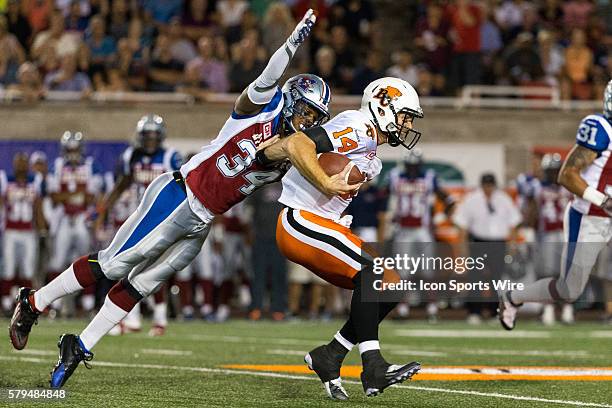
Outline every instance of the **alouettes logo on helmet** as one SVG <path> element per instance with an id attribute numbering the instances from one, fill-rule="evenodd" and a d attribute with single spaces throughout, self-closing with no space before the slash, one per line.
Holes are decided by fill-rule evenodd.
<path id="1" fill-rule="evenodd" d="M 379 100 L 380 105 L 384 107 L 388 106 L 389 102 L 395 100 L 403 95 L 400 90 L 392 86 L 388 86 L 384 88 L 381 88 L 378 92 L 374 97 Z"/>
<path id="2" fill-rule="evenodd" d="M 298 86 L 305 91 L 309 91 L 310 90 L 314 87 L 315 83 L 316 82 L 312 79 L 307 77 L 302 77 L 298 79 L 297 86 Z"/>

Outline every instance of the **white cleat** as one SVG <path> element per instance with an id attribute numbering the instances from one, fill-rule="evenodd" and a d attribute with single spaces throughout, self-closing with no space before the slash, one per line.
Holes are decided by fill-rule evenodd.
<path id="1" fill-rule="evenodd" d="M 572 304 L 564 304 L 562 308 L 561 319 L 562 323 L 569 325 L 570 325 L 575 323 L 574 313 L 574 309 Z"/>
<path id="2" fill-rule="evenodd" d="M 505 292 L 500 295 L 499 302 L 499 306 L 497 311 L 500 322 L 504 329 L 509 330 L 514 329 L 515 325 L 516 317 L 518 310 L 518 306 L 516 306 L 510 301 L 509 297 L 509 292 Z"/>
<path id="3" fill-rule="evenodd" d="M 544 305 L 542 314 L 541 319 L 542 323 L 546 326 L 552 326 L 554 325 L 556 320 L 555 315 L 554 305 L 550 304 L 545 304 L 547 305 Z"/>

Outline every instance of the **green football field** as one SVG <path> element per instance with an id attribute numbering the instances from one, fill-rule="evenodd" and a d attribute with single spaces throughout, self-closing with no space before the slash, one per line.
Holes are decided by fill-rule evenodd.
<path id="1" fill-rule="evenodd" d="M 379 397 L 365 398 L 358 377 L 359 354 L 354 350 L 346 361 L 345 387 L 350 395 L 349 402 L 333 402 L 327 398 L 317 377 L 303 371 L 303 354 L 331 337 L 342 322 L 299 322 L 283 323 L 235 321 L 223 324 L 213 324 L 196 321 L 171 323 L 166 337 L 150 338 L 145 332 L 105 338 L 97 345 L 91 371 L 81 365 L 66 385 L 67 399 L 61 402 L 45 401 L 45 406 L 61 405 L 107 407 L 166 407 L 170 406 L 231 407 L 316 407 L 320 406 L 433 407 L 534 407 L 575 406 L 612 407 L 612 327 L 593 323 L 545 328 L 534 322 L 520 321 L 515 332 L 507 333 L 495 325 L 468 326 L 461 321 L 431 325 L 421 322 L 385 322 L 381 328 L 383 352 L 389 362 L 402 363 L 417 360 L 423 364 L 423 370 L 414 380 L 388 389 Z M 86 321 L 49 321 L 43 319 L 34 329 L 27 348 L 20 352 L 13 351 L 7 336 L 0 347 L 0 388 L 6 397 L 6 389 L 47 387 L 50 370 L 57 358 L 56 338 L 63 332 L 80 332 Z M 0 399 L 0 406 L 18 406 L 14 403 Z M 557 380 L 559 376 L 568 376 L 574 380 Z M 493 378 L 472 381 L 465 378 Z M 575 376 L 585 376 L 586 380 L 576 380 Z M 30 402 L 31 406 L 41 406 L 39 402 Z M 522 379 L 497 379 L 515 376 Z M 5 328 L 8 320 L 0 320 Z"/>

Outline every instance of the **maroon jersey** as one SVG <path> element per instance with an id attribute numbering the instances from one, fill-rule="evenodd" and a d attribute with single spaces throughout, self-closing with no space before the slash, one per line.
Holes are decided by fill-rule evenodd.
<path id="1" fill-rule="evenodd" d="M 222 214 L 241 201 L 259 187 L 265 184 L 277 181 L 284 175 L 285 169 L 281 167 L 271 169 L 263 167 L 254 160 L 259 145 L 277 133 L 282 118 L 283 96 L 279 88 L 270 103 L 266 105 L 260 113 L 253 115 L 240 115 L 233 112 L 222 128 L 217 138 L 204 148 L 187 163 L 181 167 L 181 172 L 194 196 L 213 214 Z"/>
<path id="2" fill-rule="evenodd" d="M 13 230 L 30 231 L 34 229 L 35 202 L 41 196 L 41 187 L 42 177 L 39 175 L 35 176 L 29 175 L 25 181 L 18 181 L 13 177 L 9 177 L 2 171 L 0 171 L 0 195 L 4 204 L 4 228 L 8 230 Z"/>
<path id="3" fill-rule="evenodd" d="M 538 230 L 543 233 L 555 232 L 563 230 L 563 223 L 564 213 L 567 205 L 573 196 L 564 188 L 555 184 L 542 184 L 536 193 L 536 201 L 539 209 Z"/>

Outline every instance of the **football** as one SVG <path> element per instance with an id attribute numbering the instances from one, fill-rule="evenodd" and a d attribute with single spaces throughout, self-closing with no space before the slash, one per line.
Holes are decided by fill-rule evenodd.
<path id="1" fill-rule="evenodd" d="M 342 155 L 337 153 L 329 152 L 320 154 L 318 158 L 319 163 L 327 175 L 330 176 L 340 173 L 351 160 L 344 155 Z M 364 181 L 365 177 L 358 168 L 357 166 L 354 166 L 349 173 L 348 182 L 350 184 L 355 184 Z"/>

